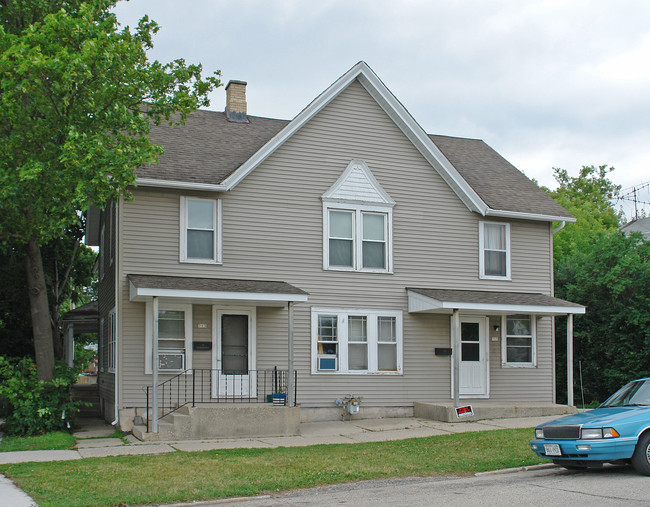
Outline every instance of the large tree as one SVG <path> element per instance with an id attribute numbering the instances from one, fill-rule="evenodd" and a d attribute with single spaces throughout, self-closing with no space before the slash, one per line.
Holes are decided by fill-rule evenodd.
<path id="1" fill-rule="evenodd" d="M 0 242 L 24 251 L 35 350 L 39 379 L 51 379 L 54 371 L 53 340 L 41 247 L 80 222 L 80 213 L 93 205 L 101 206 L 135 183 L 135 169 L 155 161 L 162 149 L 147 140 L 151 124 L 175 118 L 182 123 L 191 111 L 208 104 L 207 94 L 220 84 L 218 72 L 204 79 L 200 65 L 188 65 L 182 59 L 165 64 L 147 59 L 147 51 L 153 47 L 152 38 L 159 26 L 144 16 L 133 30 L 119 25 L 115 16 L 109 10 L 116 0 L 2 0 L 0 12 L 0 134 Z"/>

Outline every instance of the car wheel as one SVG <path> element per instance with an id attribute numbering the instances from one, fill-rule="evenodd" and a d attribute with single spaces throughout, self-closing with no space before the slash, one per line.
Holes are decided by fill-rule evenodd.
<path id="1" fill-rule="evenodd" d="M 642 435 L 637 444 L 632 459 L 632 464 L 636 471 L 646 476 L 650 476 L 650 432 L 649 432 Z"/>

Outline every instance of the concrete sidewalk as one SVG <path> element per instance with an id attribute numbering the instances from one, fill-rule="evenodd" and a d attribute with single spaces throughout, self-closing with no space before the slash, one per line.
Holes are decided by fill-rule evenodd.
<path id="1" fill-rule="evenodd" d="M 324 444 L 344 444 L 396 440 L 466 432 L 533 427 L 558 417 L 554 416 L 496 419 L 468 422 L 448 423 L 416 418 L 396 418 L 300 423 L 298 436 L 157 442 L 153 443 L 142 442 L 129 435 L 123 438 L 110 437 L 115 433 L 115 428 L 101 420 L 95 419 L 80 420 L 80 430 L 72 434 L 77 440 L 74 450 L 0 452 L 0 464 L 75 460 L 94 457 L 153 454 L 239 448 L 270 448 L 304 446 Z M 13 507 L 27 507 L 36 505 L 35 501 L 0 473 L 0 499 Z"/>

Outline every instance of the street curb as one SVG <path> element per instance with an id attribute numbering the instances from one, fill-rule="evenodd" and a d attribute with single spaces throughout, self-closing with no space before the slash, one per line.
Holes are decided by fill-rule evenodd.
<path id="1" fill-rule="evenodd" d="M 266 494 L 268 495 L 264 495 L 241 497 L 223 498 L 219 499 L 202 501 L 198 501 L 186 503 L 162 504 L 158 505 L 158 507 L 187 507 L 200 506 L 220 504 L 224 503 L 233 502 L 241 502 L 258 499 L 258 500 L 271 498 L 271 495 Z"/>
<path id="2" fill-rule="evenodd" d="M 519 472 L 540 470 L 549 469 L 559 468 L 559 466 L 552 463 L 546 463 L 548 464 L 543 464 L 511 468 L 504 469 L 492 471 L 480 472 L 473 474 L 477 477 L 491 475 L 496 475 L 514 473 Z"/>

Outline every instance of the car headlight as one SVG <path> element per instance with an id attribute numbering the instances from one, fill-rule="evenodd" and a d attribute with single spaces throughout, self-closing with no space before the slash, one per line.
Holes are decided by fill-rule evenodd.
<path id="1" fill-rule="evenodd" d="M 612 428 L 582 428 L 581 439 L 595 439 L 610 438 L 614 438 L 619 436 L 618 432 Z"/>
<path id="2" fill-rule="evenodd" d="M 535 438 L 539 439 L 543 439 L 544 437 L 544 433 L 543 428 L 536 428 L 535 431 Z"/>

